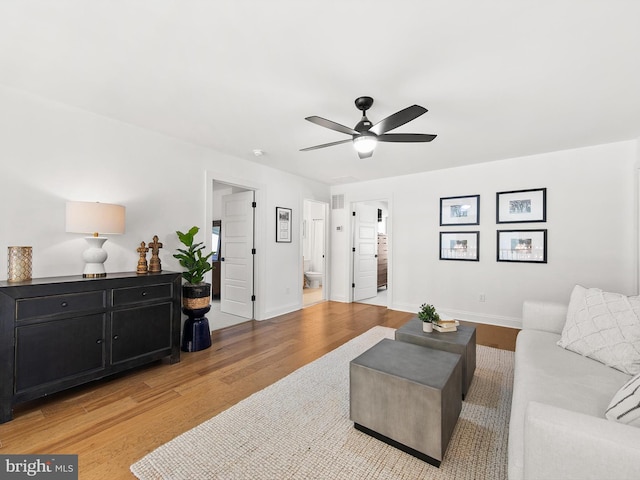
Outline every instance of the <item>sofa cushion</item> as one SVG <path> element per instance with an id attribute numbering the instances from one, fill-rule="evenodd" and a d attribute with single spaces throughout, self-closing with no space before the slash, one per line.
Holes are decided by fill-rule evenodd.
<path id="1" fill-rule="evenodd" d="M 625 384 L 620 389 L 613 397 L 605 414 L 608 419 L 638 427 L 640 427 L 640 374 L 634 377 Z"/>
<path id="2" fill-rule="evenodd" d="M 629 297 L 621 294 L 606 292 L 596 288 L 586 288 L 576 284 L 571 296 L 566 321 L 558 345 L 564 348 L 588 357 L 628 374 L 640 374 L 640 296 Z"/>

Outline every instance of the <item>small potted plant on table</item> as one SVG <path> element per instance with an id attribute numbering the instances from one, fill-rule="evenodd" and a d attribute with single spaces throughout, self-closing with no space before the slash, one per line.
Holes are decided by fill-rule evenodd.
<path id="1" fill-rule="evenodd" d="M 418 317 L 423 323 L 423 332 L 429 333 L 433 331 L 433 323 L 439 320 L 440 318 L 434 306 L 430 304 L 423 303 L 420 308 L 418 313 Z"/>

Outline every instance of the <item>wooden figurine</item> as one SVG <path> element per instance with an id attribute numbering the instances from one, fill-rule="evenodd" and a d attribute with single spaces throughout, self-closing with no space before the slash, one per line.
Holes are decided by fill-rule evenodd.
<path id="1" fill-rule="evenodd" d="M 152 254 L 149 265 L 149 273 L 158 273 L 162 270 L 161 266 L 161 262 L 159 256 L 159 249 L 163 247 L 162 243 L 158 242 L 158 236 L 154 234 L 153 241 L 148 245 L 151 249 Z"/>
<path id="2" fill-rule="evenodd" d="M 138 261 L 136 273 L 140 274 L 146 274 L 148 271 L 147 261 L 146 258 L 146 253 L 150 250 L 145 245 L 145 241 L 142 241 L 139 248 L 137 248 L 137 252 L 139 253 L 140 257 Z"/>

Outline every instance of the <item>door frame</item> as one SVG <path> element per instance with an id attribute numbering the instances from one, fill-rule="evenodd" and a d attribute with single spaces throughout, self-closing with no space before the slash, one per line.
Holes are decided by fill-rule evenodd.
<path id="1" fill-rule="evenodd" d="M 205 170 L 205 198 L 204 225 L 211 226 L 213 219 L 213 181 L 232 186 L 254 191 L 256 204 L 254 222 L 254 243 L 256 250 L 253 263 L 254 273 L 254 293 L 256 297 L 253 316 L 255 320 L 264 320 L 266 304 L 265 300 L 266 290 L 266 258 L 264 254 L 267 243 L 266 238 L 266 215 L 265 210 L 266 188 L 264 184 L 214 171 Z M 211 251 L 213 247 L 210 230 L 205 240 L 207 251 Z M 211 282 L 211 272 L 207 272 L 205 281 Z"/>
<path id="2" fill-rule="evenodd" d="M 300 259 L 299 272 L 301 269 L 304 273 L 303 252 L 303 236 L 304 208 L 305 202 L 311 202 L 323 205 L 324 223 L 324 266 L 322 290 L 322 301 L 326 301 L 329 299 L 330 285 L 330 257 L 331 243 L 330 234 L 331 230 L 330 221 L 330 203 L 328 202 L 311 198 L 303 198 L 299 210 L 303 212 L 300 221 L 300 237 L 299 241 L 300 249 Z M 302 309 L 304 306 L 304 301 L 303 297 L 304 285 L 300 285 L 300 304 Z"/>
<path id="3" fill-rule="evenodd" d="M 353 246 L 354 230 L 355 222 L 353 219 L 353 213 L 355 210 L 355 204 L 359 203 L 380 202 L 386 202 L 388 211 L 387 236 L 388 247 L 387 268 L 387 308 L 392 308 L 393 302 L 393 283 L 392 279 L 393 273 L 393 199 L 391 194 L 382 194 L 378 195 L 374 195 L 363 198 L 350 198 L 348 214 L 349 220 L 347 223 L 349 227 L 348 236 L 349 245 L 348 246 L 348 254 L 350 259 L 354 259 L 352 250 Z M 354 303 L 354 290 L 351 285 L 354 277 L 354 272 L 353 261 L 349 261 L 348 276 L 347 282 L 348 294 L 347 298 L 349 303 Z"/>

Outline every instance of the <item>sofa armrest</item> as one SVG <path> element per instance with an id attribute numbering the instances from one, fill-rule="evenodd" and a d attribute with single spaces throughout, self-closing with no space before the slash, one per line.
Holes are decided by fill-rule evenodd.
<path id="1" fill-rule="evenodd" d="M 523 312 L 522 325 L 523 329 L 533 329 L 557 333 L 561 333 L 565 323 L 567 314 L 568 306 L 565 304 L 555 302 L 527 300 L 523 302 Z"/>
<path id="2" fill-rule="evenodd" d="M 640 428 L 625 425 L 601 418 L 595 417 L 532 401 L 527 407 L 525 416 L 524 441 L 524 480 L 557 478 L 587 480 L 615 479 L 619 480 L 640 478 Z"/>

